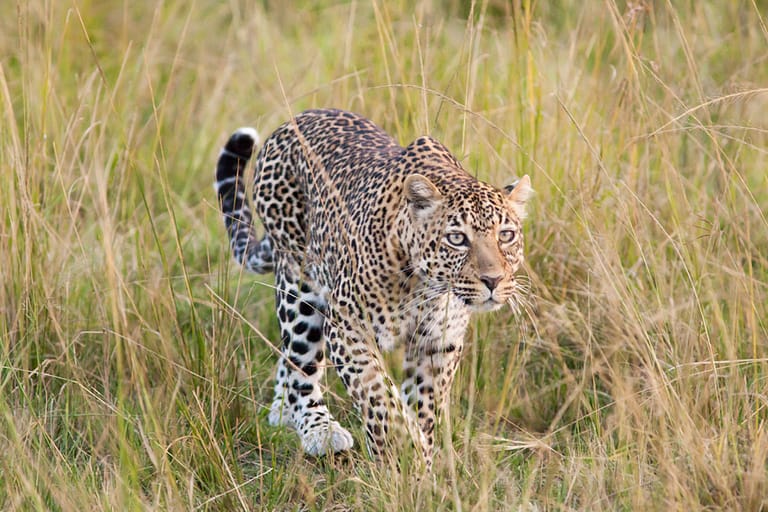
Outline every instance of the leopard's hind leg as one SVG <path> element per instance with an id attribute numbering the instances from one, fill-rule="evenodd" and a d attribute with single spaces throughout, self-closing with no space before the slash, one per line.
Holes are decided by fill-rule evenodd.
<path id="1" fill-rule="evenodd" d="M 324 402 L 321 388 L 325 365 L 323 330 L 324 317 L 327 307 L 325 299 L 307 279 L 301 279 L 300 266 L 288 256 L 277 258 L 276 275 L 276 305 L 282 341 L 282 356 L 278 364 L 274 396 L 269 417 L 271 425 L 289 425 L 299 433 L 304 451 L 314 456 L 347 450 L 353 446 L 353 438 L 332 416 Z"/>

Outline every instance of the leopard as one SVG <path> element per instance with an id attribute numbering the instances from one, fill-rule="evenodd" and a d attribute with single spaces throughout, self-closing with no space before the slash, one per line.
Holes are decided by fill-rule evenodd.
<path id="1" fill-rule="evenodd" d="M 524 260 L 522 224 L 532 187 L 527 175 L 500 189 L 472 177 L 445 146 L 429 135 L 419 137 L 405 147 L 366 117 L 338 109 L 305 110 L 277 128 L 262 144 L 255 158 L 250 202 L 245 187 L 247 165 L 259 143 L 259 133 L 249 126 L 235 130 L 220 152 L 215 170 L 215 185 L 233 259 L 250 273 L 275 273 L 275 307 L 280 336 L 280 355 L 275 375 L 274 396 L 268 415 L 270 425 L 290 427 L 298 433 L 304 452 L 312 457 L 348 451 L 354 447 L 353 435 L 335 419 L 324 399 L 324 369 L 334 367 L 360 416 L 369 453 L 376 459 L 392 452 L 394 446 L 410 441 L 430 469 L 432 465 L 436 423 L 446 407 L 462 353 L 471 315 L 521 305 L 522 286 L 517 275 Z M 383 354 L 398 347 L 402 353 L 402 382 L 398 388 Z M 251 207 L 259 217 L 264 233 L 259 237 Z"/>

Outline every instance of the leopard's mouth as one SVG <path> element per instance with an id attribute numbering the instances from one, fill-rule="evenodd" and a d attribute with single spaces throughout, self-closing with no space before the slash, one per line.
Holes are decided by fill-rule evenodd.
<path id="1" fill-rule="evenodd" d="M 483 302 L 475 303 L 471 304 L 470 307 L 473 311 L 478 312 L 488 312 L 497 310 L 504 306 L 507 303 L 503 301 L 501 302 L 493 298 L 489 298 Z"/>
<path id="2" fill-rule="evenodd" d="M 457 297 L 470 309 L 474 312 L 485 312 L 497 310 L 507 303 L 506 299 L 493 295 L 489 295 L 485 297 L 480 297 L 476 295 L 465 295 L 457 294 Z"/>

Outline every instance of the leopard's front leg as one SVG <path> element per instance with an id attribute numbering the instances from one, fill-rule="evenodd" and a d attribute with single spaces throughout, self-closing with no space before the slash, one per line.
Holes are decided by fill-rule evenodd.
<path id="1" fill-rule="evenodd" d="M 331 314 L 325 323 L 325 333 L 328 344 L 329 356 L 346 388 L 360 412 L 365 425 L 369 451 L 375 458 L 380 458 L 410 438 L 424 457 L 428 468 L 431 464 L 431 450 L 425 436 L 414 418 L 401 399 L 396 385 L 386 371 L 384 363 L 373 339 L 366 339 L 346 318 L 336 314 Z"/>
<path id="2" fill-rule="evenodd" d="M 468 313 L 463 313 L 463 308 L 451 307 L 456 299 L 452 297 L 443 297 L 415 318 L 413 330 L 407 342 L 406 351 L 403 367 L 405 378 L 401 387 L 402 399 L 413 411 L 426 440 L 428 450 L 433 451 L 435 426 L 439 415 L 446 406 L 450 391 L 464 346 L 464 339 L 469 317 Z"/>

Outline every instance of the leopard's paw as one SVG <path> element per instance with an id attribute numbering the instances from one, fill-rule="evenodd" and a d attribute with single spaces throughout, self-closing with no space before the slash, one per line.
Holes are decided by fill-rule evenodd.
<path id="1" fill-rule="evenodd" d="M 350 449 L 354 446 L 353 436 L 334 419 L 323 425 L 317 426 L 302 435 L 302 447 L 307 454 L 314 456 L 318 456 L 330 453 L 335 453 L 345 451 Z"/>

